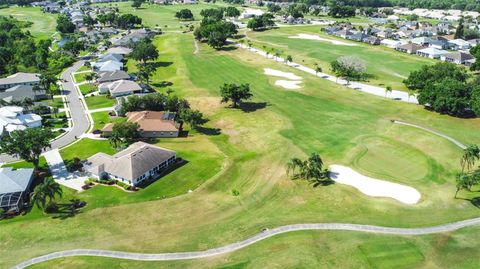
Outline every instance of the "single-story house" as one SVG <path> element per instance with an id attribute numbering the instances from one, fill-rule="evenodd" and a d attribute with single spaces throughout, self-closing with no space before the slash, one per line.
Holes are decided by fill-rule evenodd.
<path id="1" fill-rule="evenodd" d="M 124 56 L 130 54 L 132 51 L 132 49 L 126 47 L 122 47 L 121 46 L 117 47 L 113 47 L 108 49 L 107 52 L 108 53 L 124 55 Z"/>
<path id="2" fill-rule="evenodd" d="M 417 51 L 423 49 L 424 49 L 424 47 L 420 45 L 412 43 L 408 43 L 400 46 L 395 49 L 398 50 L 398 51 L 410 54 L 416 54 Z"/>
<path id="3" fill-rule="evenodd" d="M 113 97 L 118 97 L 127 95 L 131 95 L 135 93 L 138 93 L 142 91 L 142 87 L 137 83 L 133 81 L 129 80 L 116 80 L 118 81 L 108 82 L 100 84 L 98 88 L 100 93 L 109 93 Z"/>
<path id="4" fill-rule="evenodd" d="M 466 50 L 470 48 L 471 46 L 472 45 L 468 42 L 462 39 L 453 39 L 455 40 L 448 41 L 449 45 L 449 47 L 455 50 Z"/>
<path id="5" fill-rule="evenodd" d="M 353 33 L 353 32 L 348 29 L 344 29 L 333 33 L 333 35 L 343 38 L 345 38 L 345 39 L 354 34 Z"/>
<path id="6" fill-rule="evenodd" d="M 380 45 L 381 41 L 381 39 L 377 37 L 373 36 L 370 36 L 364 40 L 364 42 L 372 45 Z"/>
<path id="7" fill-rule="evenodd" d="M 122 61 L 124 57 L 120 54 L 107 53 L 100 55 L 97 62 L 115 61 L 120 62 Z"/>
<path id="8" fill-rule="evenodd" d="M 7 212 L 13 212 L 17 213 L 21 210 L 26 199 L 28 197 L 33 179 L 33 175 L 34 169 L 29 168 L 15 169 L 7 167 L 5 168 L 0 168 L 0 208 Z"/>
<path id="9" fill-rule="evenodd" d="M 84 163 L 86 170 L 99 179 L 115 179 L 130 185 L 135 186 L 147 179 L 153 179 L 170 166 L 176 161 L 176 153 L 171 150 L 159 147 L 142 142 L 136 142 L 124 150 L 112 156 L 101 152 L 94 155 L 87 159 Z"/>
<path id="10" fill-rule="evenodd" d="M 364 33 L 360 32 L 358 33 L 356 33 L 351 35 L 347 37 L 347 39 L 359 42 L 363 42 L 365 40 L 370 36 Z"/>
<path id="11" fill-rule="evenodd" d="M 6 101 L 6 102 L 17 101 L 21 101 L 27 98 L 35 101 L 38 100 L 47 98 L 47 96 L 44 90 L 34 90 L 34 86 L 24 85 L 18 85 L 8 89 L 3 92 L 0 92 L 0 99 Z"/>
<path id="12" fill-rule="evenodd" d="M 467 62 L 472 60 L 475 59 L 472 55 L 468 53 L 458 52 L 454 52 L 450 53 L 447 53 L 440 56 L 440 58 L 442 61 L 455 63 L 458 64 L 466 64 Z"/>
<path id="13" fill-rule="evenodd" d="M 1 78 L 0 81 L 0 91 L 3 90 L 8 89 L 15 86 L 20 85 L 35 86 L 39 84 L 40 80 L 40 74 L 34 73 L 24 73 L 20 72 L 9 76 L 5 78 Z"/>
<path id="14" fill-rule="evenodd" d="M 427 37 L 417 37 L 419 38 L 415 38 L 411 40 L 411 43 L 423 46 L 429 46 L 430 44 L 433 40 L 431 38 Z"/>
<path id="15" fill-rule="evenodd" d="M 381 41 L 380 44 L 394 49 L 406 43 L 406 41 L 400 40 L 385 39 Z"/>
<path id="16" fill-rule="evenodd" d="M 22 107 L 14 106 L 5 106 L 0 108 L 0 136 L 5 132 L 9 133 L 18 130 L 24 130 L 28 128 L 36 128 L 42 126 L 42 117 L 36 114 L 24 114 L 24 110 Z"/>
<path id="17" fill-rule="evenodd" d="M 480 44 L 480 38 L 478 39 L 473 39 L 466 41 L 471 45 L 469 46 L 474 47 Z"/>
<path id="18" fill-rule="evenodd" d="M 169 138 L 178 137 L 180 133 L 182 128 L 182 124 L 176 121 L 176 113 L 168 112 L 146 111 L 139 111 L 137 112 L 130 112 L 126 113 L 126 117 L 128 122 L 138 123 L 139 127 L 139 130 L 141 137 L 148 138 L 164 138 L 168 137 Z M 102 130 L 103 136 L 109 136 L 113 129 L 113 124 L 109 123 Z"/>
<path id="19" fill-rule="evenodd" d="M 430 47 L 428 48 L 422 49 L 417 51 L 416 54 L 420 56 L 435 59 L 437 59 L 441 57 L 441 55 L 448 53 L 448 51 L 438 49 Z"/>
<path id="20" fill-rule="evenodd" d="M 113 61 L 109 60 L 109 61 L 94 63 L 92 63 L 92 68 L 97 71 L 100 72 L 116 71 L 124 69 L 123 68 L 123 63 L 117 61 Z"/>
<path id="21" fill-rule="evenodd" d="M 99 76 L 96 81 L 99 83 L 111 82 L 119 80 L 127 80 L 131 79 L 130 75 L 126 72 L 122 70 L 116 70 L 118 71 L 114 71 L 102 72 L 98 74 Z"/>
<path id="22" fill-rule="evenodd" d="M 246 8 L 240 16 L 245 19 L 249 18 L 256 17 L 263 15 L 265 12 L 259 9 L 247 8 Z"/>
<path id="23" fill-rule="evenodd" d="M 448 41 L 440 39 L 436 39 L 438 40 L 431 40 L 429 44 L 429 48 L 430 47 L 441 50 L 443 49 L 447 49 L 449 48 L 449 44 Z"/>

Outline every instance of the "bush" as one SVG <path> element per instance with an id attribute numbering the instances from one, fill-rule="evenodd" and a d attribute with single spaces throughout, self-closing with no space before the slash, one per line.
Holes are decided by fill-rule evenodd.
<path id="1" fill-rule="evenodd" d="M 239 196 L 240 194 L 240 192 L 238 190 L 234 189 L 233 188 L 232 193 L 234 196 Z"/>

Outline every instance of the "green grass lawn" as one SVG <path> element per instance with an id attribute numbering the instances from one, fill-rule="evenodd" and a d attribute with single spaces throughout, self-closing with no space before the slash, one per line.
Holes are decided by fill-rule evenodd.
<path id="1" fill-rule="evenodd" d="M 158 27 L 164 30 L 178 30 L 182 27 L 189 24 L 198 24 L 201 19 L 200 12 L 201 10 L 209 8 L 216 8 L 222 6 L 226 6 L 222 3 L 212 4 L 203 3 L 194 5 L 161 5 L 144 3 L 138 10 L 131 7 L 132 2 L 121 2 L 117 3 L 107 4 L 109 6 L 118 7 L 121 13 L 128 13 L 136 15 L 142 18 L 142 25 L 153 27 Z M 194 16 L 195 21 L 180 21 L 174 17 L 175 13 L 184 8 L 187 8 L 191 10 Z M 101 6 L 106 4 L 97 4 Z"/>
<path id="2" fill-rule="evenodd" d="M 94 122 L 94 125 L 93 130 L 97 130 L 101 129 L 108 123 L 117 123 L 125 120 L 125 118 L 119 117 L 109 117 L 111 116 L 107 113 L 109 112 L 96 112 L 91 114 Z"/>
<path id="3" fill-rule="evenodd" d="M 84 72 L 86 73 L 78 73 L 74 75 L 76 83 L 80 83 L 86 81 L 86 76 L 91 73 L 88 72 Z"/>
<path id="4" fill-rule="evenodd" d="M 255 47 L 260 49 L 277 50 L 282 51 L 283 56 L 288 55 L 292 55 L 294 61 L 313 68 L 315 63 L 322 67 L 323 72 L 332 74 L 330 67 L 330 63 L 342 56 L 355 56 L 361 59 L 366 63 L 368 73 L 374 76 L 369 79 L 368 83 L 374 85 L 386 86 L 390 85 L 394 90 L 407 90 L 402 81 L 407 78 L 411 71 L 419 69 L 422 65 L 435 63 L 437 61 L 403 53 L 394 50 L 383 46 L 373 46 L 359 42 L 355 42 L 327 35 L 320 31 L 320 26 L 304 26 L 298 27 L 281 28 L 262 32 L 248 32 L 248 37 L 252 39 Z M 318 35 L 324 38 L 337 40 L 357 45 L 355 46 L 337 45 L 324 41 L 297 39 L 288 38 L 295 35 L 302 33 Z"/>
<path id="5" fill-rule="evenodd" d="M 86 83 L 88 84 L 83 84 L 79 86 L 78 86 L 82 94 L 85 95 L 92 92 L 96 91 L 98 89 L 91 83 Z"/>
<path id="6" fill-rule="evenodd" d="M 391 118 L 418 124 L 444 133 L 464 143 L 480 143 L 478 132 L 480 119 L 459 119 L 430 112 L 419 106 L 397 102 L 351 90 L 263 58 L 244 50 L 216 51 L 201 43 L 200 53 L 195 54 L 191 35 L 168 33 L 154 40 L 161 52 L 159 60 L 164 63 L 152 78 L 157 90 L 163 91 L 167 82 L 176 94 L 187 97 L 193 108 L 201 110 L 209 120 L 204 129 L 179 139 L 160 139 L 159 145 L 176 150 L 188 163 L 133 196 L 112 187 L 96 187 L 73 196 L 86 200 L 88 204 L 81 214 L 62 220 L 35 213 L 0 222 L 0 267 L 9 267 L 28 258 L 59 250 L 78 248 L 108 249 L 151 253 L 202 250 L 238 241 L 257 233 L 263 228 L 296 223 L 343 222 L 402 227 L 429 226 L 478 216 L 480 210 L 467 199 L 477 197 L 478 193 L 459 192 L 459 196 L 466 199 L 454 199 L 456 173 L 460 171 L 459 162 L 462 151 L 444 139 L 414 128 L 391 124 Z M 475 268 L 478 250 L 477 227 L 451 233 L 421 237 L 400 237 L 328 231 L 295 233 L 272 238 L 235 253 L 205 260 L 200 263 L 196 260 L 167 263 L 145 263 L 96 258 L 72 258 L 40 265 L 46 267 L 178 267 L 226 267 L 240 268 L 257 266 L 299 268 L 403 268 L 422 267 Z M 321 187 L 313 187 L 305 182 L 288 180 L 284 165 L 293 157 L 303 157 L 317 151 L 327 164 L 341 164 L 349 166 L 366 175 L 412 186 L 423 195 L 418 205 L 403 205 L 391 199 L 369 197 L 348 186 L 337 184 Z M 245 112 L 220 103 L 219 88 L 223 83 L 250 83 L 254 96 Z M 85 158 L 99 151 L 113 150 L 107 141 L 84 140 L 61 151 L 65 159 L 76 157 Z M 293 91 L 275 86 L 276 78 L 264 75 L 262 70 L 267 67 L 290 72 L 303 77 L 302 89 Z M 232 195 L 232 190 L 239 191 L 239 196 Z"/>
<path id="7" fill-rule="evenodd" d="M 43 13 L 40 8 L 36 7 L 26 7 L 10 6 L 12 7 L 0 9 L 0 16 L 12 16 L 18 20 L 24 21 L 28 21 L 33 23 L 30 27 L 25 29 L 30 31 L 35 38 L 40 39 L 44 39 L 51 38 L 52 34 L 56 32 L 55 28 L 56 26 L 56 19 L 57 15 L 49 13 Z"/>
<path id="8" fill-rule="evenodd" d="M 85 98 L 86 103 L 89 110 L 92 110 L 102 108 L 113 107 L 115 103 L 115 99 L 108 98 L 106 95 L 97 95 L 93 96 L 90 96 Z"/>
<path id="9" fill-rule="evenodd" d="M 83 65 L 85 66 L 80 67 L 77 71 L 78 72 L 87 71 L 91 71 L 91 68 L 87 66 Z"/>

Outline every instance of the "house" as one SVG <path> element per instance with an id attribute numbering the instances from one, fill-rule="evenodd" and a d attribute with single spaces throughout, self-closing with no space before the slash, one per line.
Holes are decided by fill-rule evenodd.
<path id="1" fill-rule="evenodd" d="M 42 119 L 39 115 L 35 114 L 24 114 L 24 110 L 22 107 L 14 106 L 5 106 L 0 108 L 0 137 L 5 131 L 9 133 L 18 130 L 24 130 L 28 128 L 34 128 L 42 126 Z"/>
<path id="2" fill-rule="evenodd" d="M 395 40 L 389 39 L 385 39 L 381 41 L 380 44 L 394 49 L 406 43 L 406 41 Z"/>
<path id="3" fill-rule="evenodd" d="M 428 48 L 422 49 L 417 51 L 416 54 L 422 57 L 432 58 L 433 59 L 437 59 L 441 57 L 441 55 L 448 53 L 448 51 L 438 49 L 430 47 Z"/>
<path id="4" fill-rule="evenodd" d="M 241 18 L 246 19 L 254 17 L 258 17 L 264 14 L 265 12 L 259 9 L 247 8 L 245 8 L 243 12 L 240 16 Z"/>
<path id="5" fill-rule="evenodd" d="M 333 33 L 333 35 L 343 38 L 345 38 L 345 39 L 354 34 L 353 33 L 353 32 L 348 29 L 344 29 Z"/>
<path id="6" fill-rule="evenodd" d="M 144 180 L 153 179 L 158 176 L 176 161 L 176 153 L 171 150 L 159 147 L 142 142 L 136 142 L 124 150 L 112 156 L 101 152 L 94 155 L 89 158 L 84 162 L 84 166 L 88 172 L 99 179 L 112 179 L 120 181 L 133 186 L 136 186 Z"/>
<path id="7" fill-rule="evenodd" d="M 429 44 L 429 48 L 430 47 L 441 50 L 443 49 L 447 49 L 449 48 L 449 44 L 448 41 L 441 39 L 432 39 Z"/>
<path id="8" fill-rule="evenodd" d="M 102 72 L 98 74 L 99 76 L 96 81 L 98 83 L 102 83 L 111 82 L 119 80 L 127 80 L 131 79 L 130 75 L 126 72 L 122 70 L 115 70 L 117 71 L 112 71 Z"/>
<path id="9" fill-rule="evenodd" d="M 429 46 L 430 44 L 433 40 L 431 38 L 427 37 L 418 37 L 413 39 L 412 38 L 411 43 L 416 44 L 422 46 Z"/>
<path id="10" fill-rule="evenodd" d="M 480 44 L 480 39 L 473 39 L 466 41 L 471 45 L 469 46 L 474 47 Z"/>
<path id="11" fill-rule="evenodd" d="M 142 92 L 142 88 L 140 85 L 133 81 L 129 80 L 125 80 L 121 79 L 123 80 L 119 80 L 111 82 L 106 82 L 99 85 L 98 88 L 100 93 L 108 93 L 113 97 L 117 97 L 129 95 L 136 93 Z"/>
<path id="12" fill-rule="evenodd" d="M 462 39 L 453 39 L 455 40 L 448 41 L 449 47 L 453 49 L 454 50 L 466 50 L 470 48 L 471 46 L 471 44 L 469 42 Z"/>
<path id="13" fill-rule="evenodd" d="M 447 53 L 440 56 L 440 58 L 442 61 L 455 63 L 458 64 L 463 64 L 470 63 L 468 62 L 475 59 L 470 53 L 457 52 L 453 52 L 451 53 Z"/>
<path id="14" fill-rule="evenodd" d="M 33 179 L 33 175 L 34 169 L 30 168 L 15 169 L 5 167 L 7 168 L 0 168 L 0 209 L 2 209 L 6 212 L 13 212 L 18 213 L 22 208 L 30 191 Z"/>
<path id="15" fill-rule="evenodd" d="M 121 62 L 123 59 L 124 58 L 123 55 L 120 54 L 107 53 L 100 55 L 98 58 L 97 63 L 101 62 L 112 61 Z"/>
<path id="16" fill-rule="evenodd" d="M 424 47 L 420 45 L 412 43 L 408 43 L 400 46 L 395 49 L 398 50 L 398 51 L 410 54 L 416 54 L 417 51 L 423 49 L 424 49 Z"/>
<path id="17" fill-rule="evenodd" d="M 347 37 L 347 39 L 359 42 L 362 42 L 368 38 L 369 38 L 369 35 L 365 34 L 361 32 L 357 33 L 351 35 Z"/>
<path id="18" fill-rule="evenodd" d="M 123 68 L 123 63 L 117 61 L 113 61 L 110 60 L 103 62 L 92 63 L 91 65 L 94 70 L 100 72 L 116 71 L 124 69 Z"/>
<path id="19" fill-rule="evenodd" d="M 19 85 L 23 85 L 34 86 L 39 85 L 40 79 L 40 74 L 32 73 L 24 73 L 21 72 L 14 74 L 5 78 L 0 79 L 0 91 L 3 90 Z"/>
<path id="20" fill-rule="evenodd" d="M 132 51 L 132 49 L 126 47 L 122 47 L 121 46 L 117 47 L 108 48 L 107 53 L 115 54 L 119 54 L 125 56 L 125 55 L 129 55 Z"/>
<path id="21" fill-rule="evenodd" d="M 364 42 L 372 45 L 380 45 L 381 41 L 382 40 L 377 37 L 373 36 L 369 36 L 368 38 L 364 39 L 363 43 Z"/>
<path id="22" fill-rule="evenodd" d="M 0 99 L 6 101 L 6 102 L 17 101 L 21 101 L 28 98 L 35 101 L 36 100 L 45 99 L 47 96 L 44 90 L 34 90 L 34 87 L 29 85 L 18 85 L 8 89 L 3 92 L 0 92 Z"/>
<path id="23" fill-rule="evenodd" d="M 147 111 L 140 111 L 138 112 L 128 112 L 126 115 L 128 123 L 129 122 L 137 123 L 140 127 L 139 128 L 140 136 L 146 138 L 169 138 L 178 137 L 180 133 L 182 128 L 182 124 L 176 121 L 176 113 L 167 112 Z M 113 124 L 106 124 L 102 131 L 102 135 L 108 137 L 111 133 L 113 129 Z"/>

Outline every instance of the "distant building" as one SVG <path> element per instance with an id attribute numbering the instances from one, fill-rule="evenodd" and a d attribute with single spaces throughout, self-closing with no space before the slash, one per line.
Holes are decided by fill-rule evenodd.
<path id="1" fill-rule="evenodd" d="M 176 122 L 176 113 L 167 112 L 147 111 L 140 111 L 138 112 L 128 112 L 126 115 L 128 123 L 129 122 L 137 123 L 139 126 L 139 130 L 141 137 L 148 138 L 168 138 L 178 137 L 181 131 L 182 127 L 181 123 Z M 113 129 L 113 124 L 106 124 L 101 133 L 105 136 L 109 136 Z"/>
<path id="2" fill-rule="evenodd" d="M 34 114 L 24 114 L 24 110 L 22 107 L 14 106 L 5 106 L 0 108 L 0 137 L 5 132 L 9 133 L 18 130 L 24 130 L 28 128 L 36 128 L 42 126 L 42 119 L 40 115 Z"/>
<path id="3" fill-rule="evenodd" d="M 126 72 L 122 70 L 117 70 L 115 71 L 101 72 L 98 74 L 99 76 L 96 81 L 96 82 L 101 84 L 101 83 L 117 81 L 118 80 L 128 80 L 131 78 L 129 74 Z"/>
<path id="4" fill-rule="evenodd" d="M 417 51 L 426 48 L 422 46 L 417 44 L 412 43 L 408 43 L 400 46 L 395 49 L 398 50 L 398 51 L 410 54 L 416 54 Z"/>
<path id="5" fill-rule="evenodd" d="M 416 54 L 423 57 L 434 59 L 438 59 L 442 56 L 441 55 L 448 53 L 448 51 L 438 49 L 430 47 L 428 48 L 422 49 L 417 51 Z"/>
<path id="6" fill-rule="evenodd" d="M 84 166 L 92 175 L 100 179 L 115 179 L 130 185 L 136 186 L 145 180 L 154 179 L 160 175 L 160 173 L 176 162 L 176 153 L 170 150 L 152 145 L 142 142 L 136 142 L 124 150 L 112 156 L 104 153 L 98 153 L 92 156 L 85 161 Z"/>
<path id="7" fill-rule="evenodd" d="M 34 101 L 47 98 L 47 96 L 44 90 L 35 90 L 33 86 L 25 85 L 19 85 L 12 87 L 2 92 L 0 90 L 0 100 L 3 100 L 10 103 L 10 102 L 15 101 L 21 101 L 28 98 L 29 99 L 34 100 Z"/>
<path id="8" fill-rule="evenodd" d="M 139 93 L 143 91 L 141 86 L 135 82 L 130 80 L 118 80 L 111 82 L 107 82 L 100 84 L 98 88 L 100 93 L 108 93 L 113 97 L 117 97 L 135 94 L 135 93 Z"/>
<path id="9" fill-rule="evenodd" d="M 451 53 L 446 53 L 440 56 L 440 58 L 442 61 L 455 63 L 456 64 L 465 64 L 469 65 L 475 58 L 470 54 L 469 53 L 457 52 L 453 52 Z"/>

